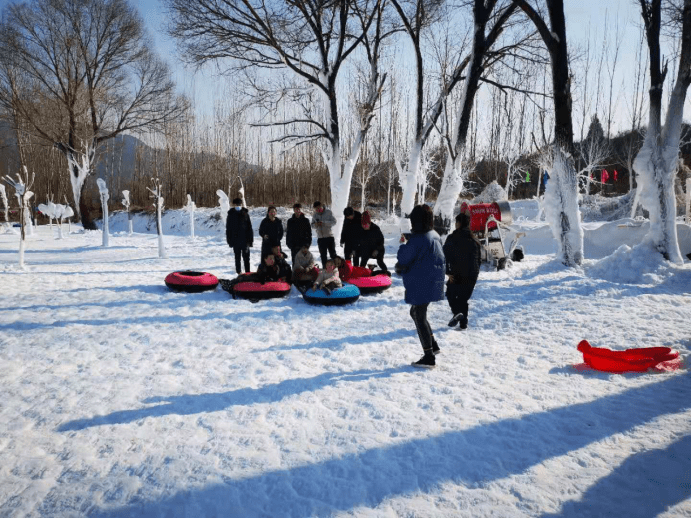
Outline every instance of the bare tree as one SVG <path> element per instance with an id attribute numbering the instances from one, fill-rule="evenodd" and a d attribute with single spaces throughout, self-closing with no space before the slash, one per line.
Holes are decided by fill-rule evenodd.
<path id="1" fill-rule="evenodd" d="M 661 0 L 640 0 L 649 53 L 649 67 L 651 87 L 649 91 L 649 121 L 644 143 L 634 162 L 634 167 L 638 174 L 642 204 L 649 212 L 651 229 L 644 239 L 666 258 L 680 264 L 682 260 L 678 245 L 676 222 L 675 177 L 677 172 L 683 109 L 691 78 L 690 65 L 690 0 L 679 0 L 670 4 L 671 27 L 681 33 L 681 44 L 677 78 L 669 100 L 665 121 L 662 125 L 662 97 L 664 84 L 668 69 L 668 62 L 661 63 Z"/>
<path id="2" fill-rule="evenodd" d="M 153 54 L 139 14 L 126 0 L 33 0 L 26 3 L 9 4 L 5 9 L 0 35 L 0 105 L 6 110 L 15 108 L 32 132 L 61 151 L 67 160 L 75 205 L 85 227 L 94 229 L 83 199 L 86 178 L 92 173 L 95 155 L 100 144 L 124 132 L 157 131 L 167 120 L 181 116 L 187 105 L 185 100 L 176 96 L 167 66 Z M 26 88 L 19 90 L 17 82 L 8 77 L 7 70 L 18 74 Z"/>
<path id="3" fill-rule="evenodd" d="M 572 118 L 572 102 L 564 9 L 563 0 L 546 0 L 550 29 L 542 16 L 527 0 L 513 0 L 523 10 L 535 25 L 550 55 L 554 116 L 554 143 L 549 154 L 552 166 L 550 180 L 546 186 L 545 205 L 547 219 L 559 246 L 558 256 L 565 265 L 572 266 L 581 264 L 583 260 L 583 232 L 578 204 L 578 178 L 572 158 L 574 150 Z"/>
<path id="4" fill-rule="evenodd" d="M 260 0 L 241 0 L 237 2 L 219 2 L 215 0 L 166 0 L 172 15 L 171 34 L 178 39 L 187 59 L 194 64 L 215 63 L 222 68 L 224 59 L 234 60 L 234 71 L 246 71 L 256 102 L 265 104 L 273 112 L 284 97 L 291 96 L 302 109 L 303 115 L 264 124 L 283 126 L 287 131 L 275 140 L 294 146 L 320 141 L 322 145 L 322 156 L 329 172 L 332 207 L 340 223 L 343 218 L 341 214 L 348 201 L 353 172 L 363 140 L 370 126 L 385 78 L 379 69 L 382 42 L 390 34 L 384 21 L 385 2 L 380 0 L 345 0 L 312 2 L 307 0 L 280 1 L 270 4 Z M 369 70 L 358 109 L 358 129 L 350 149 L 345 150 L 339 118 L 337 79 L 346 61 L 362 44 L 369 64 Z M 288 86 L 271 84 L 272 76 L 261 83 L 261 71 L 289 70 L 291 81 Z"/>

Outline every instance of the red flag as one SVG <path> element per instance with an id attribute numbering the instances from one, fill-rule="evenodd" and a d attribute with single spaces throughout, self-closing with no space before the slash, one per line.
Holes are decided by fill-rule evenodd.
<path id="1" fill-rule="evenodd" d="M 618 178 L 618 174 L 617 170 L 614 170 L 613 172 L 613 176 L 614 182 L 617 182 Z"/>
<path id="2" fill-rule="evenodd" d="M 603 171 L 602 169 L 601 179 L 601 183 L 605 184 L 606 183 L 608 182 L 609 176 L 608 172 L 604 169 Z"/>

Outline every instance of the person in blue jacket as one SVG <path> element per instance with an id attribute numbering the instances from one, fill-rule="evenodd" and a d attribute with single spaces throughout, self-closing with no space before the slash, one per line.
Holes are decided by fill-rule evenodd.
<path id="1" fill-rule="evenodd" d="M 416 367 L 431 368 L 435 366 L 435 356 L 440 350 L 427 319 L 427 310 L 430 303 L 444 300 L 445 260 L 440 236 L 433 229 L 433 213 L 428 205 L 416 205 L 410 213 L 412 232 L 409 238 L 402 234 L 401 240 L 402 244 L 397 253 L 397 271 L 402 274 L 405 290 L 405 302 L 411 305 L 410 314 L 416 326 L 417 332 L 425 355 L 412 365 Z"/>

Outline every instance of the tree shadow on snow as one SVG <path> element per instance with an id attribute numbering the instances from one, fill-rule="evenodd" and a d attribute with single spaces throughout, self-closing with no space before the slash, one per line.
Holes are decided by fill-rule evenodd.
<path id="1" fill-rule="evenodd" d="M 131 423 L 150 417 L 157 417 L 169 415 L 189 415 L 221 411 L 233 406 L 249 406 L 255 404 L 277 402 L 287 397 L 317 390 L 343 382 L 349 382 L 389 377 L 396 373 L 416 369 L 410 366 L 404 366 L 379 370 L 362 370 L 351 372 L 327 372 L 311 378 L 290 379 L 257 388 L 243 388 L 226 392 L 191 395 L 169 396 L 155 396 L 143 400 L 143 404 L 159 404 L 152 407 L 114 412 L 107 415 L 67 422 L 57 428 L 57 432 L 76 431 L 98 426 Z"/>
<path id="2" fill-rule="evenodd" d="M 340 350 L 344 349 L 345 344 L 353 345 L 374 342 L 381 343 L 392 340 L 400 339 L 410 335 L 411 337 L 415 336 L 417 341 L 417 335 L 414 327 L 410 329 L 400 329 L 385 333 L 365 334 L 352 335 L 334 339 L 324 340 L 318 340 L 305 344 L 296 344 L 273 346 L 266 348 L 255 348 L 252 352 L 267 351 L 285 351 L 300 350 L 319 349 Z"/>
<path id="3" fill-rule="evenodd" d="M 243 479 L 228 477 L 224 483 L 182 490 L 149 502 L 150 490 L 145 484 L 125 506 L 89 510 L 91 516 L 225 516 L 257 517 L 270 516 L 332 516 L 361 506 L 376 507 L 388 499 L 420 492 L 435 493 L 439 485 L 451 481 L 469 488 L 484 488 L 490 482 L 522 473 L 549 459 L 564 455 L 667 414 L 688 411 L 690 404 L 690 377 L 685 375 L 606 396 L 593 401 L 478 425 L 467 430 L 453 431 L 380 448 L 373 448 L 312 464 L 268 472 Z M 176 412 L 207 407 L 214 411 L 242 398 L 252 402 L 276 399 L 276 388 L 230 392 L 227 396 L 178 397 L 190 399 L 189 407 L 183 407 L 182 401 L 158 406 L 164 410 Z M 626 472 L 659 457 L 661 472 L 669 465 L 660 460 L 661 451 L 649 455 L 639 455 L 612 477 L 627 487 Z M 649 497 L 658 503 L 646 510 L 660 509 L 678 500 L 683 493 L 672 489 L 668 494 L 657 493 L 659 483 L 651 482 Z M 150 410 L 128 411 L 100 418 L 98 423 L 112 423 L 160 414 Z M 596 516 L 603 510 L 594 504 L 599 499 L 609 500 L 608 481 L 585 494 L 585 501 L 594 505 Z M 617 516 L 635 515 L 630 503 L 620 501 L 610 515 Z M 60 430 L 75 430 L 97 424 L 94 420 L 65 424 Z M 302 391 L 306 381 L 291 381 L 283 388 L 288 391 Z M 314 378 L 312 384 L 330 384 L 335 373 Z M 681 475 L 680 484 L 689 493 L 690 480 L 689 472 Z M 683 455 L 684 446 L 676 444 L 669 452 Z M 640 478 L 636 484 L 645 494 L 647 482 Z M 133 467 L 135 474 L 141 468 Z"/>
<path id="4" fill-rule="evenodd" d="M 579 501 L 567 501 L 558 513 L 544 515 L 544 517 L 656 517 L 670 507 L 690 498 L 690 481 L 691 437 L 687 435 L 665 448 L 652 450 L 632 455 L 608 475 L 598 481 L 584 493 Z"/>

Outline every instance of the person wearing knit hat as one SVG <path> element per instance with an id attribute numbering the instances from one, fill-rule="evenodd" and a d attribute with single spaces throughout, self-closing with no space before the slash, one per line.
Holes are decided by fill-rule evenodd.
<path id="1" fill-rule="evenodd" d="M 456 230 L 448 236 L 443 248 L 446 261 L 446 272 L 448 276 L 446 296 L 453 315 L 447 326 L 453 327 L 458 324 L 462 330 L 468 327 L 468 302 L 472 295 L 480 272 L 481 256 L 481 244 L 470 230 L 470 215 L 463 212 L 456 216 Z"/>
<path id="2" fill-rule="evenodd" d="M 379 268 L 386 273 L 388 272 L 387 267 L 383 260 L 385 252 L 384 241 L 384 237 L 382 232 L 376 224 L 372 223 L 370 213 L 366 211 L 362 214 L 361 221 L 362 232 L 360 236 L 360 241 L 358 251 L 360 258 L 360 266 L 364 268 L 370 258 L 376 259 Z"/>

